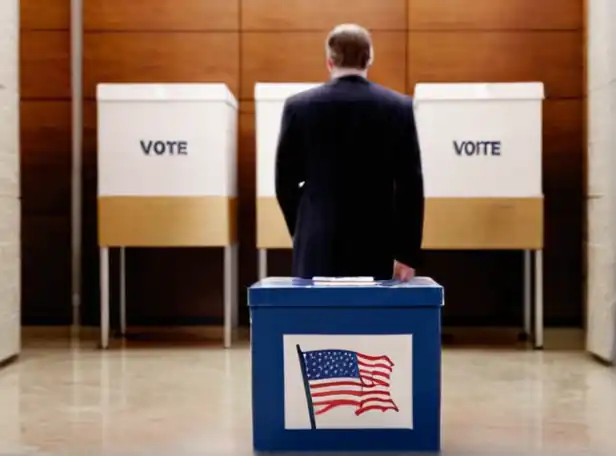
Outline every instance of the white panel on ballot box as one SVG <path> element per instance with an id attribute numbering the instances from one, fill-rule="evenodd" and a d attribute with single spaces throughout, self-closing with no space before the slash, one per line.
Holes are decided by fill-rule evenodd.
<path id="1" fill-rule="evenodd" d="M 225 84 L 211 83 L 207 84 L 98 84 L 97 89 L 98 121 L 98 194 L 104 196 L 236 196 L 236 166 L 237 102 Z"/>
<path id="2" fill-rule="evenodd" d="M 257 197 L 275 197 L 275 162 L 277 145 L 284 105 L 288 97 L 321 85 L 317 83 L 256 83 L 255 88 L 255 97 L 257 160 Z"/>
<path id="3" fill-rule="evenodd" d="M 542 105 L 544 90 L 542 83 L 461 83 L 455 84 L 441 83 L 437 84 L 416 84 L 414 96 L 416 120 L 421 150 L 426 197 L 510 198 L 515 197 L 538 197 L 542 195 Z"/>

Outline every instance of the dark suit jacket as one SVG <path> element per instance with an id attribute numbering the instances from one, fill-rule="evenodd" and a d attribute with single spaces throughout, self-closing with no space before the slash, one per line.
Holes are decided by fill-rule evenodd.
<path id="1" fill-rule="evenodd" d="M 305 278 L 320 276 L 371 276 L 381 280 L 392 278 L 393 259 L 413 267 L 418 265 L 421 245 L 424 210 L 423 182 L 418 141 L 411 98 L 386 89 L 359 76 L 345 76 L 289 98 L 284 107 L 276 161 L 276 194 L 289 231 L 293 239 L 293 276 Z"/>

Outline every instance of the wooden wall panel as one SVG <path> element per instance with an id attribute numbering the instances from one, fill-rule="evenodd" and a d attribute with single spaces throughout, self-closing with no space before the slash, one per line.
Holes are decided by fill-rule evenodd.
<path id="1" fill-rule="evenodd" d="M 413 32 L 409 32 L 408 56 L 408 87 L 413 88 L 417 82 L 516 82 L 537 81 L 544 82 L 547 98 L 573 98 L 580 97 L 582 93 L 582 44 L 580 31 L 550 32 L 513 32 L 507 31 L 462 33 L 453 31 L 435 33 L 431 32 Z"/>
<path id="2" fill-rule="evenodd" d="M 572 186 L 576 188 L 579 183 L 576 176 L 581 173 L 578 164 L 584 158 L 583 141 L 584 113 L 583 109 L 584 101 L 580 98 L 575 99 L 545 100 L 543 108 L 543 143 L 544 179 L 550 179 L 553 175 L 559 178 L 554 180 L 558 183 L 560 190 Z M 559 200 L 560 204 L 566 206 L 566 200 Z"/>
<path id="3" fill-rule="evenodd" d="M 240 286 L 244 289 L 254 283 L 258 276 L 257 267 L 256 236 L 256 212 L 255 208 L 256 186 L 256 147 L 255 124 L 255 107 L 253 101 L 240 101 L 238 141 L 238 181 L 239 203 L 238 224 L 239 228 L 239 243 L 240 247 L 239 254 L 239 278 Z M 240 310 L 240 315 L 243 321 L 247 321 L 248 309 L 243 301 Z M 245 293 L 241 293 L 242 301 L 245 297 Z"/>
<path id="4" fill-rule="evenodd" d="M 505 1 L 485 0 L 408 0 L 408 25 L 411 30 L 505 30 L 536 30 L 581 29 L 583 20 L 582 9 L 582 2 L 578 0 L 509 0 Z"/>
<path id="5" fill-rule="evenodd" d="M 252 99 L 254 95 L 254 85 L 258 82 L 319 82 L 327 79 L 324 45 L 325 34 L 321 32 L 282 32 L 278 33 L 244 32 L 241 37 L 242 41 L 241 62 L 241 99 Z M 404 70 L 406 57 L 405 32 L 382 32 L 378 31 L 373 34 L 375 46 L 375 64 L 370 73 L 371 79 L 401 92 L 405 92 L 405 74 Z"/>
<path id="6" fill-rule="evenodd" d="M 240 237 L 246 232 L 250 232 L 250 236 L 246 238 L 247 242 L 241 244 L 246 245 L 254 245 L 256 232 L 255 229 L 256 217 L 255 212 L 256 182 L 256 142 L 255 119 L 255 105 L 253 101 L 241 101 L 239 113 L 238 152 L 238 182 L 239 204 L 240 224 L 241 228 Z"/>
<path id="7" fill-rule="evenodd" d="M 68 30 L 70 21 L 70 0 L 20 0 L 20 25 L 22 30 Z"/>
<path id="8" fill-rule="evenodd" d="M 71 135 L 70 99 L 70 69 L 69 0 L 21 0 L 20 5 L 21 26 L 20 43 L 20 68 L 21 90 L 20 120 L 21 138 L 21 220 L 22 243 L 22 319 L 23 323 L 70 324 L 71 307 L 70 264 L 70 147 Z"/>
<path id="9" fill-rule="evenodd" d="M 177 0 L 148 0 L 147 6 L 138 1 L 116 0 L 84 0 L 84 24 L 85 30 L 126 31 L 172 31 L 237 30 L 239 26 L 239 6 L 240 0 L 214 0 L 182 1 L 179 5 Z"/>
<path id="10" fill-rule="evenodd" d="M 84 126 L 83 135 L 83 161 L 84 167 L 91 168 L 96 168 L 97 164 L 97 157 L 96 153 L 97 143 L 97 105 L 95 100 L 89 99 L 84 100 L 83 111 L 84 115 L 83 122 Z"/>
<path id="11" fill-rule="evenodd" d="M 209 33 L 136 33 L 86 33 L 84 37 L 84 93 L 87 98 L 95 99 L 96 84 L 104 82 L 158 82 L 162 83 L 183 82 L 225 82 L 236 95 L 239 84 L 239 34 L 231 32 Z"/>
<path id="12" fill-rule="evenodd" d="M 21 191 L 22 203 L 21 208 L 23 214 L 37 216 L 43 215 L 48 216 L 55 216 L 60 215 L 67 216 L 70 214 L 71 182 L 71 171 L 70 164 L 65 165 L 28 166 L 26 170 L 21 177 Z"/>
<path id="13" fill-rule="evenodd" d="M 22 100 L 20 104 L 21 150 L 21 167 L 40 166 L 69 165 L 71 160 L 70 154 L 71 148 L 71 106 L 69 100 L 51 101 L 29 100 Z"/>
<path id="14" fill-rule="evenodd" d="M 223 253 L 221 249 L 184 248 L 182 249 L 128 249 L 127 254 L 127 303 L 129 321 L 134 323 L 166 325 L 173 324 L 188 324 L 221 323 L 223 313 Z"/>
<path id="15" fill-rule="evenodd" d="M 70 219 L 67 213 L 57 215 L 22 215 L 22 296 L 22 321 L 26 324 L 70 324 L 71 318 L 71 280 Z"/>
<path id="16" fill-rule="evenodd" d="M 70 36 L 67 30 L 49 31 L 21 31 L 20 37 L 20 63 L 21 95 L 22 99 L 70 99 Z"/>
<path id="17" fill-rule="evenodd" d="M 544 187 L 546 195 L 546 238 L 545 269 L 546 316 L 548 323 L 575 323 L 581 320 L 582 128 L 583 14 L 580 0 L 355 0 L 185 0 L 180 7 L 172 0 L 149 0 L 147 8 L 132 0 L 84 0 L 85 25 L 84 68 L 84 136 L 83 311 L 85 324 L 98 324 L 99 276 L 96 231 L 96 120 L 95 87 L 98 82 L 226 82 L 241 100 L 239 118 L 239 167 L 240 285 L 247 286 L 257 278 L 255 239 L 255 127 L 253 94 L 255 82 L 324 81 L 327 77 L 323 44 L 329 29 L 339 22 L 358 22 L 374 31 L 376 58 L 370 79 L 401 91 L 411 92 L 416 82 L 544 81 L 548 97 L 544 110 Z M 66 323 L 70 321 L 70 130 L 69 0 L 25 0 L 21 1 L 22 162 L 24 321 Z M 222 312 L 221 251 L 200 249 L 136 250 L 127 252 L 129 323 L 202 323 L 219 321 Z M 521 321 L 522 259 L 518 252 L 428 252 L 425 272 L 445 284 L 448 295 L 445 323 L 514 324 Z M 289 274 L 290 252 L 270 252 L 270 274 Z M 247 321 L 246 307 L 242 306 L 243 322 Z M 117 273 L 117 257 L 111 260 Z"/>
<path id="18" fill-rule="evenodd" d="M 242 0 L 242 7 L 241 24 L 243 30 L 252 31 L 299 31 L 328 30 L 339 23 L 358 23 L 373 30 L 406 30 L 405 16 L 407 7 L 406 0 L 390 0 L 379 2 L 372 0 L 308 0 Z"/>
<path id="19" fill-rule="evenodd" d="M 545 294 L 546 316 L 566 321 L 575 321 L 581 318 L 582 291 L 581 287 L 582 267 L 582 249 L 581 244 L 583 212 L 582 186 L 583 178 L 583 100 L 579 99 L 547 100 L 544 104 L 544 128 L 543 183 L 545 198 Z"/>
<path id="20" fill-rule="evenodd" d="M 68 101 L 39 101 L 21 100 L 21 204 L 22 219 L 21 223 L 22 237 L 22 321 L 27 324 L 70 324 L 70 306 L 70 199 L 71 195 L 70 158 L 70 105 Z"/>

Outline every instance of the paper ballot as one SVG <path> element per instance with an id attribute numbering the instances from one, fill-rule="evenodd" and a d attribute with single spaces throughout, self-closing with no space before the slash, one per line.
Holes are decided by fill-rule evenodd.
<path id="1" fill-rule="evenodd" d="M 374 277 L 313 277 L 313 281 L 315 285 L 319 285 L 344 286 L 370 286 L 375 284 Z"/>

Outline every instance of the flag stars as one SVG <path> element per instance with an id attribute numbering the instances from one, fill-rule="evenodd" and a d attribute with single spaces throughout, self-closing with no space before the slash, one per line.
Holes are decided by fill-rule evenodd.
<path id="1" fill-rule="evenodd" d="M 327 379 L 343 377 L 349 378 L 359 378 L 359 367 L 357 363 L 357 357 L 355 353 L 341 350 L 316 350 L 302 353 L 305 364 L 306 374 L 309 379 Z"/>

